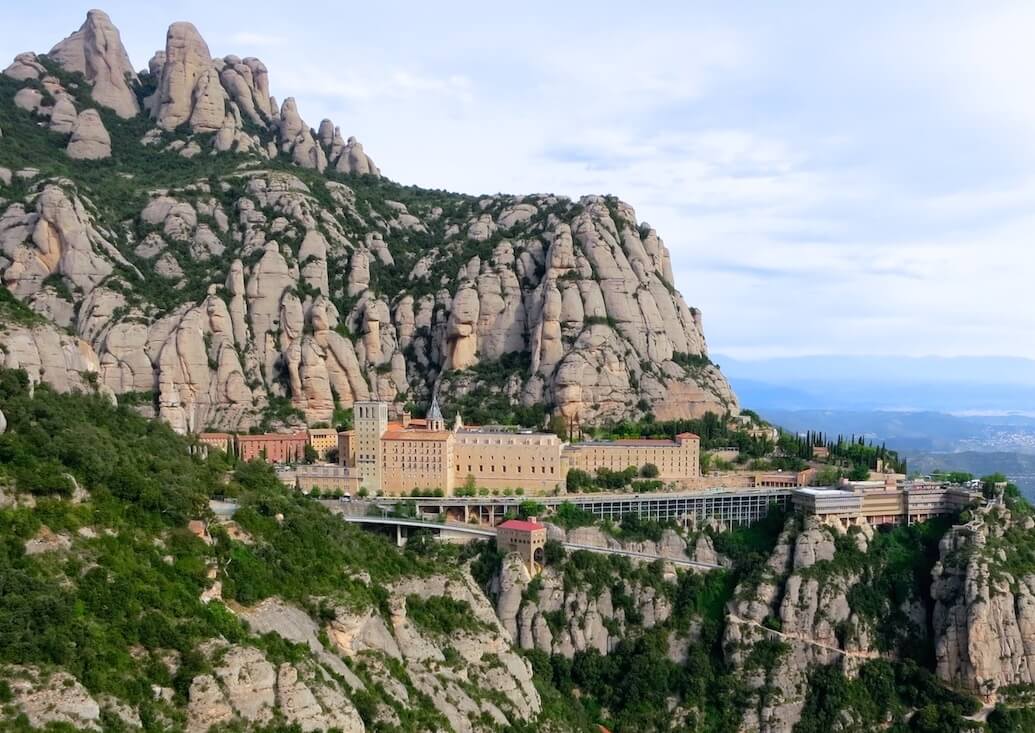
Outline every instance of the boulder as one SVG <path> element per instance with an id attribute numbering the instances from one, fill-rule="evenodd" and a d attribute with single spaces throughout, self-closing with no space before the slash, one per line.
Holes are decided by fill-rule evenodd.
<path id="1" fill-rule="evenodd" d="M 72 135 L 66 151 L 70 158 L 81 160 L 96 160 L 111 157 L 111 139 L 97 111 L 92 109 L 86 109 L 79 115 L 72 130 Z"/>

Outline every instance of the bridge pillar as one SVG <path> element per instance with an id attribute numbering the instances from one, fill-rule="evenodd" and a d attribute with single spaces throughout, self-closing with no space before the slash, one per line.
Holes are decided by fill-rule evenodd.
<path id="1" fill-rule="evenodd" d="M 397 547 L 403 547 L 405 543 L 403 536 L 402 527 L 401 525 L 396 525 L 396 541 Z"/>
<path id="2" fill-rule="evenodd" d="M 464 502 L 463 509 L 463 521 L 465 524 L 470 522 L 470 509 L 468 504 Z"/>

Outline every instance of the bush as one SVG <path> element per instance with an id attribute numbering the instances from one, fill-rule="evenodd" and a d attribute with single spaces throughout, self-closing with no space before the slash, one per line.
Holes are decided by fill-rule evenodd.
<path id="1" fill-rule="evenodd" d="M 407 616 L 421 630 L 435 635 L 452 636 L 461 630 L 474 633 L 485 629 L 486 625 L 475 617 L 470 606 L 466 601 L 454 599 L 447 596 L 430 596 L 426 598 L 411 594 L 406 597 Z"/>

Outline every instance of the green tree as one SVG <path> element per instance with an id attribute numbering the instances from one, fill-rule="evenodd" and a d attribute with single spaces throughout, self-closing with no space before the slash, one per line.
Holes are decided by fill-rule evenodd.
<path id="1" fill-rule="evenodd" d="M 654 463 L 645 463 L 640 470 L 640 476 L 644 478 L 655 478 L 659 476 L 659 469 Z"/>

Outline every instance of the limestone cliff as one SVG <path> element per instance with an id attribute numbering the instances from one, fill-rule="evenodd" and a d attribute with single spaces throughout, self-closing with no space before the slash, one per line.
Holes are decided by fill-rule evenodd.
<path id="1" fill-rule="evenodd" d="M 570 658 L 577 653 L 592 650 L 606 655 L 622 640 L 669 622 L 673 612 L 671 588 L 677 580 L 675 566 L 664 562 L 660 576 L 649 576 L 633 570 L 638 563 L 619 559 L 610 571 L 612 581 L 605 586 L 592 582 L 572 582 L 581 575 L 576 569 L 579 560 L 569 560 L 558 566 L 548 566 L 534 579 L 515 554 L 505 558 L 489 589 L 495 599 L 497 615 L 516 645 L 523 649 L 533 649 Z M 596 527 L 585 527 L 567 531 L 548 523 L 550 539 L 584 545 L 628 550 L 680 560 L 692 559 L 701 562 L 725 561 L 717 555 L 707 534 L 700 533 L 690 540 L 671 529 L 664 530 L 659 540 L 619 541 Z M 687 638 L 672 638 L 674 655 Z M 605 555 L 591 556 L 606 561 Z M 631 571 L 623 574 L 620 569 Z"/>
<path id="2" fill-rule="evenodd" d="M 549 195 L 474 197 L 404 187 L 385 180 L 362 146 L 328 120 L 311 130 L 291 96 L 278 106 L 270 95 L 269 72 L 258 58 L 213 57 L 197 27 L 175 22 L 145 72 L 132 73 L 118 32 L 104 13 L 92 10 L 83 27 L 44 56 L 20 54 L 0 79 L 0 276 L 8 290 L 38 313 L 88 344 L 96 355 L 98 379 L 117 393 L 149 393 L 155 411 L 181 431 L 233 428 L 293 419 L 286 402 L 308 423 L 331 421 L 335 409 L 364 398 L 422 402 L 441 384 L 455 396 L 486 388 L 507 400 L 589 422 L 652 412 L 661 419 L 737 410 L 736 397 L 708 355 L 699 313 L 676 292 L 669 253 L 655 231 L 615 197 L 586 196 L 577 201 Z M 23 154 L 30 147 L 65 146 L 71 161 Z M 107 176 L 90 175 L 76 166 L 106 165 Z M 43 364 L 38 377 L 47 380 L 57 364 Z M 15 137 L 24 147 L 5 147 Z"/>
<path id="3" fill-rule="evenodd" d="M 1013 512 L 1000 504 L 976 511 L 972 521 L 952 529 L 940 543 L 940 559 L 934 570 L 932 596 L 934 600 L 933 621 L 938 676 L 993 700 L 1001 687 L 1035 685 L 1035 567 L 1031 562 L 1030 548 L 1035 521 L 1029 512 L 1020 507 Z"/>
<path id="4" fill-rule="evenodd" d="M 848 599 L 849 589 L 861 580 L 859 572 L 836 572 L 831 566 L 837 552 L 835 530 L 810 520 L 801 530 L 794 521 L 785 529 L 761 574 L 738 588 L 728 607 L 724 647 L 729 662 L 742 673 L 753 700 L 746 710 L 741 730 L 763 733 L 790 733 L 802 714 L 808 688 L 808 674 L 817 666 L 837 665 L 850 676 L 862 661 L 877 657 L 871 641 L 872 622 L 853 610 Z M 865 525 L 855 539 L 863 549 L 872 533 Z"/>

